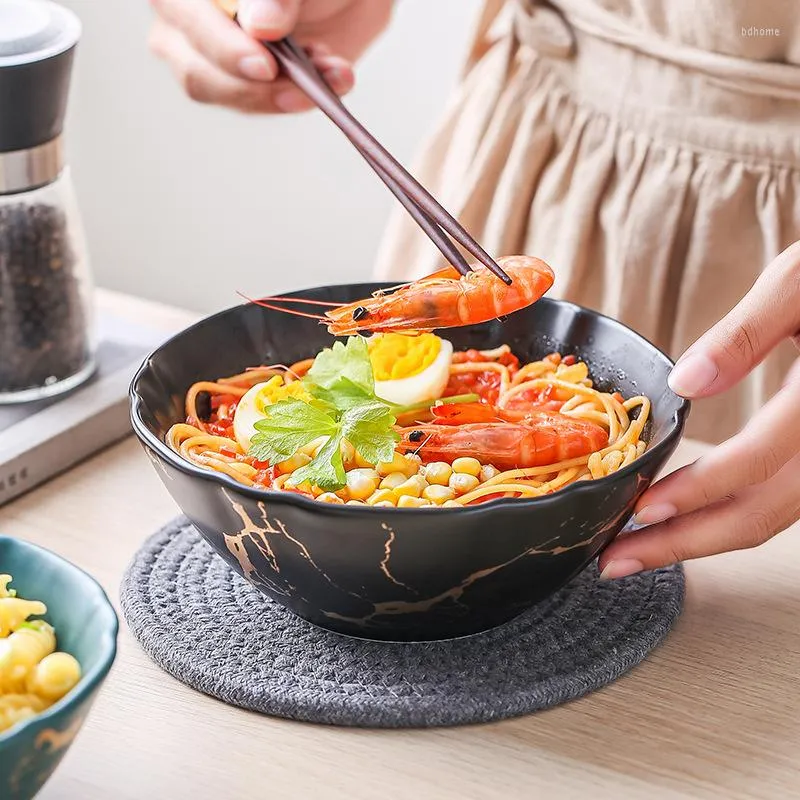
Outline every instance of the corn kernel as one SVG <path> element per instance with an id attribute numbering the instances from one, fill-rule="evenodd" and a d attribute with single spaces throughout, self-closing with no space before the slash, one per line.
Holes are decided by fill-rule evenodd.
<path id="1" fill-rule="evenodd" d="M 329 437 L 327 436 L 321 436 L 299 449 L 301 453 L 314 457 L 327 441 Z"/>
<path id="2" fill-rule="evenodd" d="M 324 492 L 315 499 L 321 502 L 329 503 L 334 504 L 344 504 L 344 500 L 336 494 L 331 492 Z"/>
<path id="3" fill-rule="evenodd" d="M 393 502 L 386 500 L 382 500 L 373 504 L 373 507 L 395 507 L 395 504 Z"/>
<path id="4" fill-rule="evenodd" d="M 427 481 L 431 484 L 435 484 L 443 486 L 447 486 L 449 480 L 453 470 L 449 464 L 445 462 L 431 462 L 423 467 L 422 471 Z"/>
<path id="5" fill-rule="evenodd" d="M 448 486 L 433 484 L 425 488 L 422 493 L 422 497 L 436 504 L 441 504 L 448 500 L 455 498 L 455 491 Z"/>
<path id="6" fill-rule="evenodd" d="M 422 507 L 428 505 L 427 501 L 418 497 L 407 495 L 403 495 L 398 498 L 397 507 L 400 508 Z"/>
<path id="7" fill-rule="evenodd" d="M 391 489 L 382 488 L 374 492 L 366 501 L 368 505 L 375 505 L 383 501 L 389 501 L 393 506 L 396 499 L 394 493 Z"/>
<path id="8" fill-rule="evenodd" d="M 279 472 L 284 474 L 293 472 L 297 469 L 308 464 L 313 459 L 307 454 L 299 451 L 289 458 L 277 464 L 277 468 Z"/>
<path id="9" fill-rule="evenodd" d="M 409 477 L 417 472 L 419 465 L 419 461 L 406 456 L 396 451 L 391 462 L 380 462 L 376 467 L 379 475 L 385 476 L 393 472 L 400 472 Z"/>
<path id="10" fill-rule="evenodd" d="M 345 469 L 348 470 L 355 466 L 355 455 L 356 457 L 355 449 L 349 441 L 343 439 L 340 444 L 340 449 Z"/>
<path id="11" fill-rule="evenodd" d="M 480 474 L 481 466 L 480 462 L 476 459 L 472 457 L 461 457 L 455 459 L 452 464 L 452 468 L 455 473 L 470 475 L 476 477 Z"/>
<path id="12" fill-rule="evenodd" d="M 401 472 L 392 472 L 385 476 L 380 483 L 380 488 L 387 489 L 391 489 L 395 488 L 403 483 L 407 480 L 407 476 Z"/>
<path id="13" fill-rule="evenodd" d="M 354 462 L 356 467 L 361 468 L 374 468 L 373 464 L 365 459 L 357 450 L 355 456 Z"/>
<path id="14" fill-rule="evenodd" d="M 399 498 L 403 496 L 410 496 L 419 498 L 424 490 L 428 485 L 424 478 L 418 475 L 413 475 L 400 485 L 394 488 L 395 496 Z"/>
<path id="15" fill-rule="evenodd" d="M 449 486 L 458 495 L 471 491 L 479 485 L 479 481 L 477 477 L 469 474 L 459 473 L 455 473 L 450 477 Z"/>
<path id="16" fill-rule="evenodd" d="M 462 504 L 461 504 L 454 500 L 446 500 L 442 505 L 442 507 L 446 507 L 450 508 L 452 507 L 459 508 L 463 508 Z"/>
<path id="17" fill-rule="evenodd" d="M 483 465 L 480 472 L 479 477 L 480 481 L 483 482 L 487 481 L 499 474 L 500 472 L 497 468 L 492 465 Z"/>
<path id="18" fill-rule="evenodd" d="M 370 496 L 378 487 L 379 478 L 376 472 L 371 469 L 354 469 L 346 473 L 347 489 L 350 499 L 364 500 Z"/>
<path id="19" fill-rule="evenodd" d="M 364 501 L 360 500 L 349 500 L 344 504 L 349 505 L 358 505 L 362 506 L 367 504 Z"/>
<path id="20" fill-rule="evenodd" d="M 311 454 L 312 458 L 316 458 L 319 454 L 319 453 L 326 443 L 329 437 L 321 437 L 321 440 L 314 440 L 320 442 L 312 449 Z"/>
<path id="21" fill-rule="evenodd" d="M 30 691 L 48 700 L 54 701 L 64 696 L 77 684 L 81 676 L 81 669 L 79 664 L 73 656 L 62 652 L 56 652 L 45 656 L 34 668 L 28 679 L 28 687 Z"/>

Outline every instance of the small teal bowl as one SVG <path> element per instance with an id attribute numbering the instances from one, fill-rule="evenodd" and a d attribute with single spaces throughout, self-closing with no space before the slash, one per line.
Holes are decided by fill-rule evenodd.
<path id="1" fill-rule="evenodd" d="M 48 550 L 15 538 L 0 536 L 0 573 L 10 573 L 13 579 L 12 586 L 22 598 L 43 601 L 48 609 L 45 619 L 55 627 L 58 649 L 72 654 L 81 664 L 82 677 L 77 686 L 63 698 L 40 714 L 0 734 L 0 798 L 7 800 L 26 800 L 35 796 L 56 768 L 78 732 L 115 658 L 118 629 L 117 616 L 103 589 L 90 575 Z"/>

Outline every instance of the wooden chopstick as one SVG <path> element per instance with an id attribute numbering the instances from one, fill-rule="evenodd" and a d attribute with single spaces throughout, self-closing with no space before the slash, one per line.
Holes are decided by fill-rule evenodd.
<path id="1" fill-rule="evenodd" d="M 363 126 L 341 102 L 333 101 L 327 90 L 323 89 L 315 77 L 316 69 L 310 74 L 304 65 L 291 57 L 293 53 L 291 36 L 275 42 L 262 41 L 263 45 L 272 52 L 288 76 L 354 143 L 365 158 L 368 156 L 386 171 L 412 200 L 460 244 L 496 275 L 509 285 L 513 281 L 503 270 L 448 212 L 394 158 Z"/>
<path id="2" fill-rule="evenodd" d="M 343 132 L 400 200 L 399 191 L 407 197 L 400 201 L 454 266 L 462 273 L 464 260 L 460 255 L 451 259 L 452 252 L 457 251 L 452 243 L 443 241 L 446 237 L 434 227 L 438 225 L 506 284 L 511 284 L 512 280 L 488 254 L 415 178 L 409 174 L 349 111 L 324 82 L 313 64 L 306 66 L 306 59 L 298 59 L 299 46 L 289 37 L 283 40 L 261 42 L 275 57 L 287 75 Z M 417 208 L 412 212 L 411 205 Z M 417 211 L 423 212 L 423 217 Z"/>
<path id="3" fill-rule="evenodd" d="M 347 137 L 407 211 L 428 236 L 447 261 L 453 265 L 463 276 L 471 272 L 471 267 L 452 241 L 448 238 L 436 222 L 429 217 L 403 190 L 394 178 L 377 162 L 368 154 L 361 151 L 356 142 L 344 131 Z M 297 62 L 304 67 L 306 71 L 328 94 L 333 101 L 342 106 L 341 100 L 331 88 L 303 49 L 288 37 L 286 41 Z"/>

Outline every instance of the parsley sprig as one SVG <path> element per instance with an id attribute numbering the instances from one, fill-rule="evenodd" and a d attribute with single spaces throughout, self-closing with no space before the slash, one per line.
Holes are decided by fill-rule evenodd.
<path id="1" fill-rule="evenodd" d="M 378 398 L 374 391 L 374 377 L 366 342 L 362 337 L 348 337 L 346 344 L 338 342 L 318 354 L 302 382 L 313 399 L 310 403 L 297 399 L 284 400 L 269 406 L 265 418 L 255 423 L 256 433 L 252 438 L 249 454 L 259 460 L 275 464 L 289 458 L 300 449 L 321 436 L 329 436 L 328 440 L 311 462 L 293 472 L 287 483 L 296 486 L 306 481 L 330 492 L 342 488 L 346 482 L 341 450 L 341 442 L 346 439 L 362 457 L 373 463 L 392 460 L 395 445 L 399 437 L 392 427 L 395 423 L 394 407 Z"/>

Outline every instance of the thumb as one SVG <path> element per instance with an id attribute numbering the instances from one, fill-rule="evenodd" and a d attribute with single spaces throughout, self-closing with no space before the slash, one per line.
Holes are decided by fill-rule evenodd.
<path id="1" fill-rule="evenodd" d="M 669 378 L 670 388 L 679 395 L 690 398 L 700 398 L 715 395 L 726 390 L 741 380 L 782 340 L 791 337 L 800 329 L 800 243 L 796 243 L 784 251 L 764 270 L 748 293 L 722 320 L 690 347 L 678 361 Z"/>
<path id="2" fill-rule="evenodd" d="M 241 0 L 238 14 L 238 18 L 242 28 L 255 38 L 270 40 L 277 40 L 290 34 L 294 29 L 297 23 L 301 4 L 301 0 Z"/>

